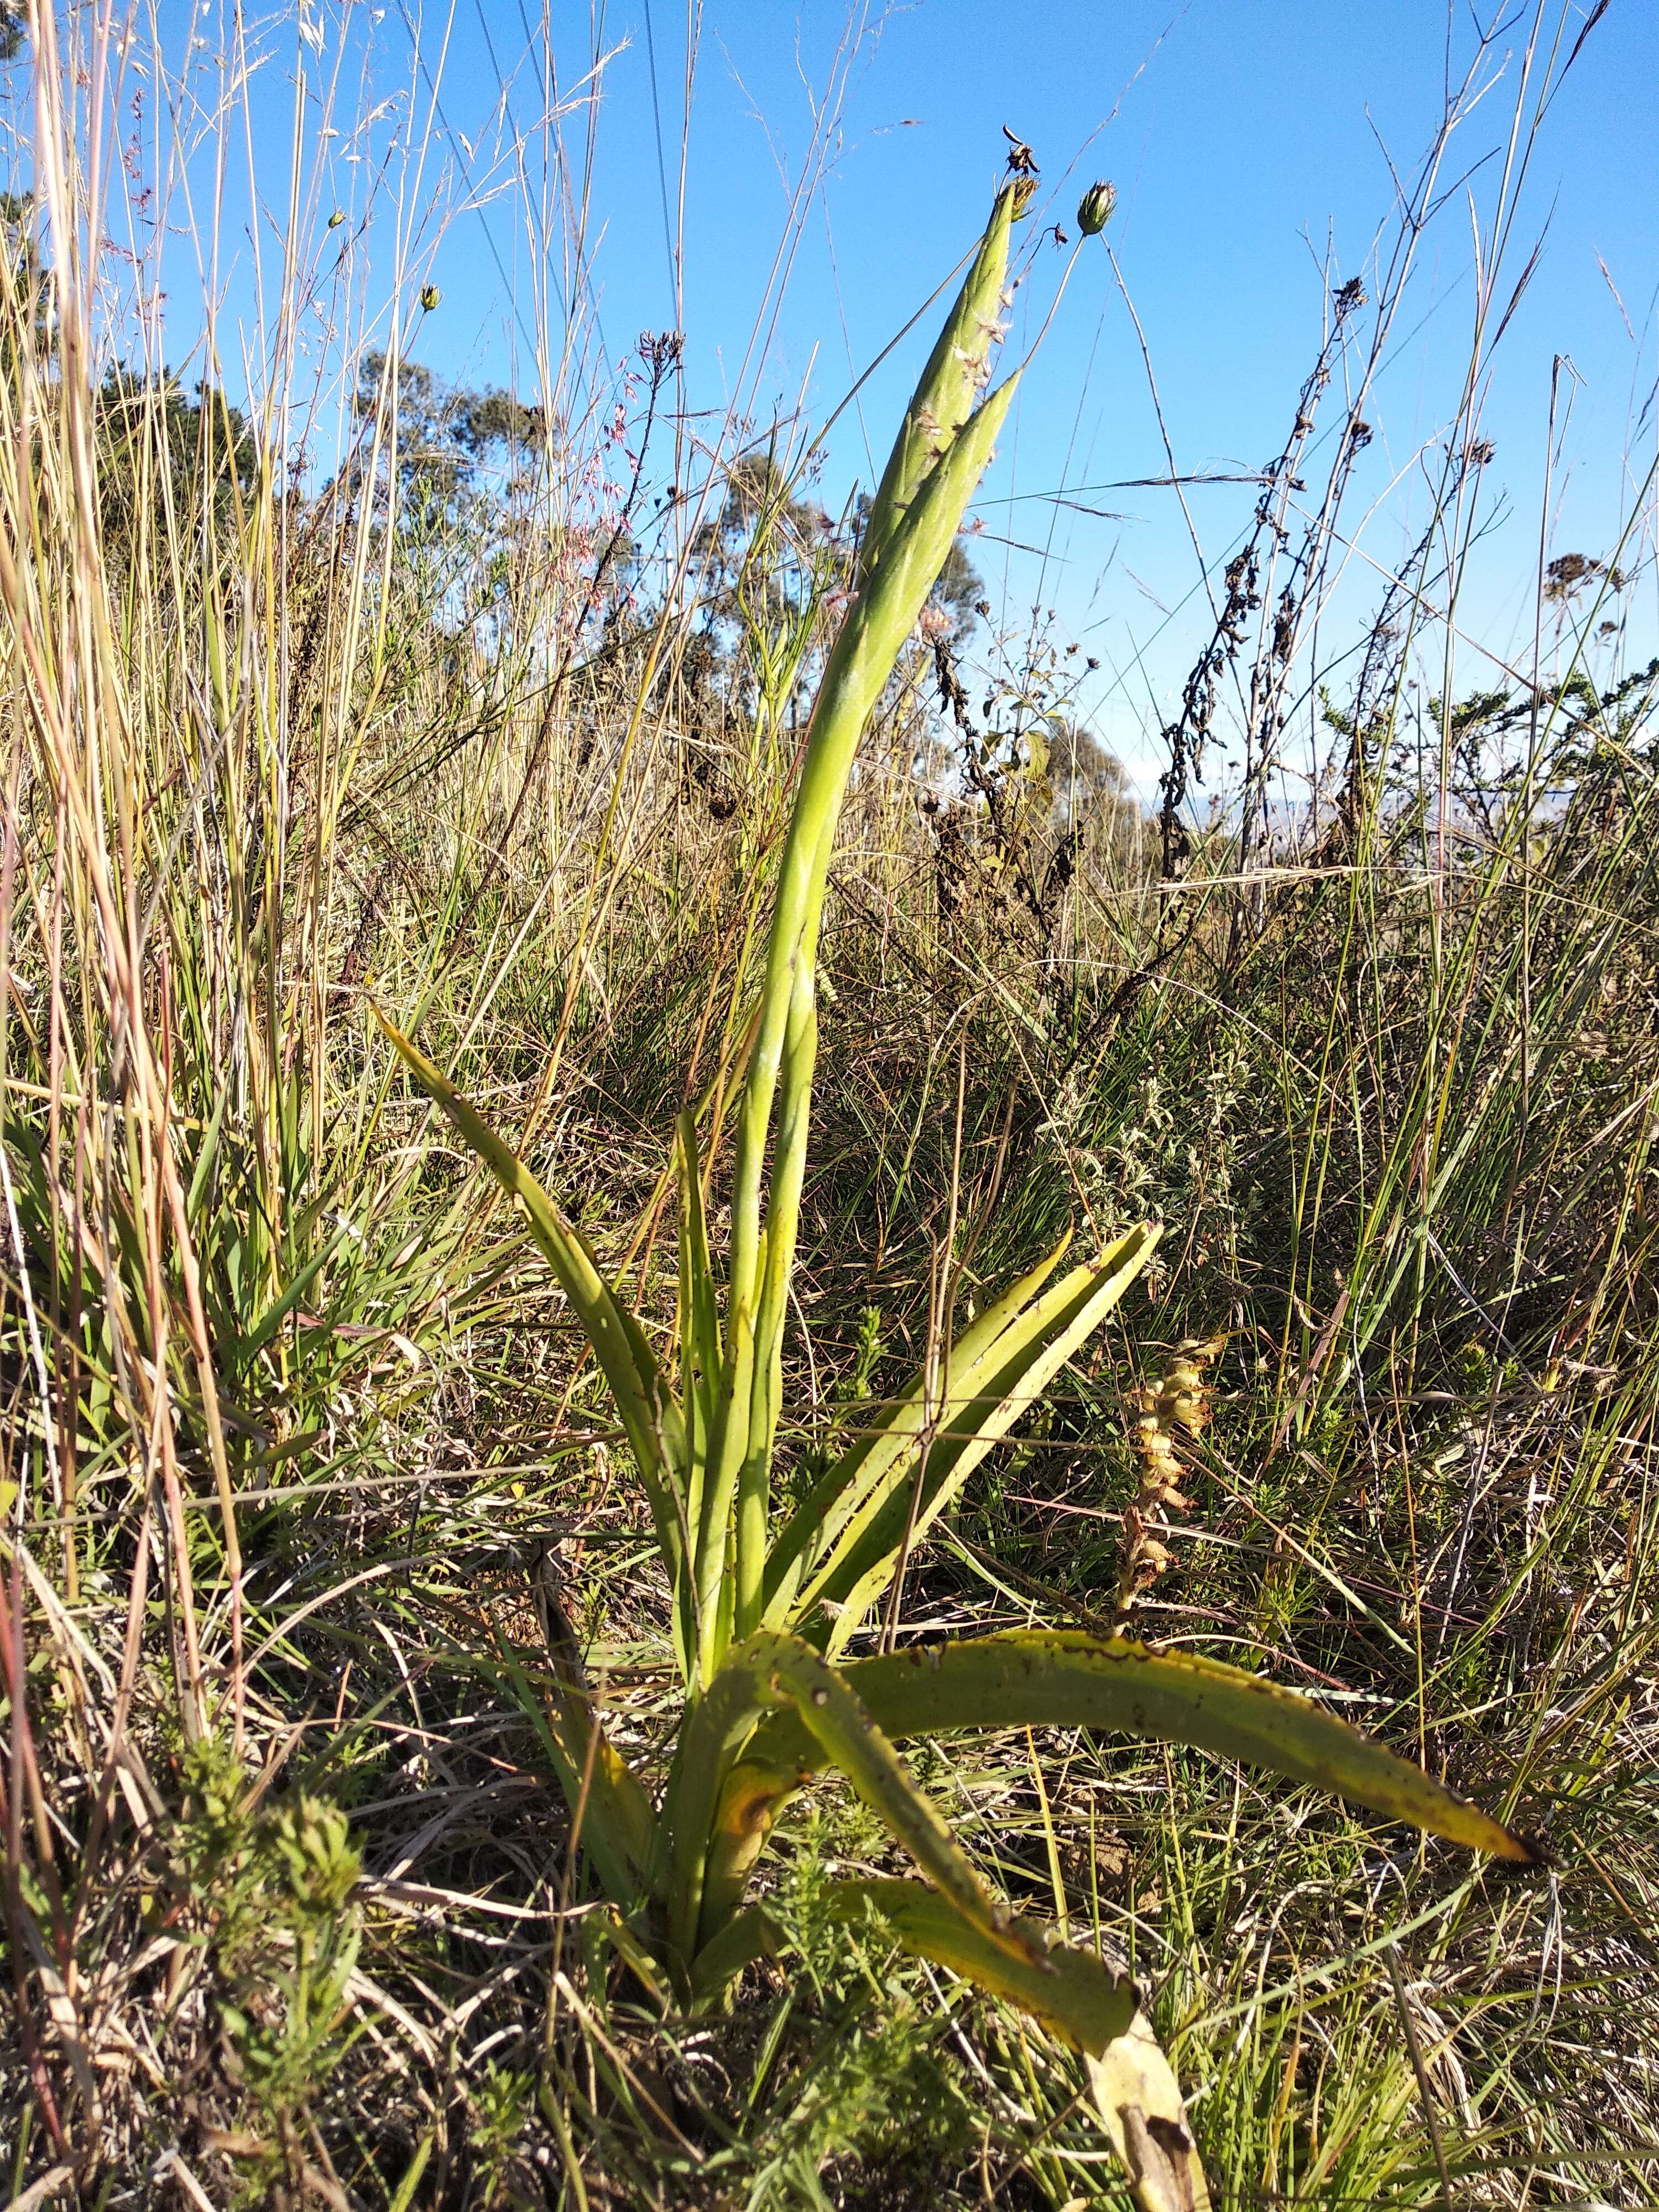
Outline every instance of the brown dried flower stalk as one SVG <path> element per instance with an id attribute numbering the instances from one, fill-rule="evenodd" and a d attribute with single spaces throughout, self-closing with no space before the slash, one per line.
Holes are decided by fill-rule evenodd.
<path id="1" fill-rule="evenodd" d="M 1208 1419 L 1209 1404 L 1205 1370 L 1219 1355 L 1224 1339 L 1183 1340 L 1163 1378 L 1136 1394 L 1141 1410 L 1130 1437 L 1142 1469 L 1138 1490 L 1125 1515 L 1122 1559 L 1119 1580 L 1115 1620 L 1120 1629 L 1127 1625 L 1143 1594 L 1170 1563 L 1171 1554 L 1163 1539 L 1168 1532 L 1167 1513 L 1188 1510 L 1190 1502 L 1179 1487 L 1183 1472 L 1176 1439 L 1195 1437 Z"/>

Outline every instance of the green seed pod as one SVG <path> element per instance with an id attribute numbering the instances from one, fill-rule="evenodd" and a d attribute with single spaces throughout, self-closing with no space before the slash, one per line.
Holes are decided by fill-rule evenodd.
<path id="1" fill-rule="evenodd" d="M 1102 232 L 1114 210 L 1116 197 L 1115 185 L 1107 180 L 1092 185 L 1083 197 L 1078 210 L 1079 228 L 1085 237 Z"/>
<path id="2" fill-rule="evenodd" d="M 428 312 L 434 311 L 440 303 L 442 295 L 440 289 L 435 284 L 428 284 L 422 288 L 420 295 L 420 306 Z"/>
<path id="3" fill-rule="evenodd" d="M 327 227 L 331 231 L 341 226 L 346 219 L 343 210 L 336 210 L 329 216 Z"/>

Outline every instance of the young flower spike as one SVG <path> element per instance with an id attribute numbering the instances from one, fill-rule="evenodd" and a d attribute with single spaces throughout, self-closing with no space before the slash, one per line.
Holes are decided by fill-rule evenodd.
<path id="1" fill-rule="evenodd" d="M 1085 236 L 1091 236 L 1102 231 L 1111 216 L 1115 203 L 1115 187 L 1110 181 L 1100 181 L 1091 186 L 1080 201 L 1078 211 L 1079 228 Z"/>

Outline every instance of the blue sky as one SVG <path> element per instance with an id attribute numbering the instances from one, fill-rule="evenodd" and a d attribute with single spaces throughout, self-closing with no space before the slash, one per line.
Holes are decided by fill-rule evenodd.
<path id="1" fill-rule="evenodd" d="M 1366 275 L 1401 175 L 1415 173 L 1439 118 L 1449 46 L 1444 0 L 918 0 L 870 16 L 850 73 L 837 147 L 793 267 L 754 403 L 823 417 L 972 242 L 1003 163 L 1005 123 L 1031 145 L 1067 229 L 1080 184 L 1109 176 L 1121 196 L 1108 235 L 1145 336 L 1177 467 L 1219 473 L 1258 466 L 1282 445 L 1321 332 L 1328 277 Z M 1467 626 L 1502 656 L 1529 654 L 1553 361 L 1559 355 L 1559 449 L 1552 473 L 1551 550 L 1608 553 L 1655 448 L 1656 287 L 1659 285 L 1659 46 L 1650 0 L 1613 0 L 1557 98 L 1535 149 L 1506 268 L 1511 283 L 1542 236 L 1537 267 L 1493 359 L 1481 426 L 1498 452 L 1485 483 L 1492 520 L 1463 603 Z M 1082 256 L 984 493 L 977 557 L 1012 619 L 1040 599 L 1103 664 L 1084 702 L 1103 737 L 1145 769 L 1203 628 L 1199 563 L 1182 507 L 1167 489 L 1085 490 L 1168 468 L 1136 331 L 1103 249 Z M 515 191 L 465 209 L 504 113 L 527 126 L 540 107 L 543 57 L 534 0 L 456 0 L 453 9 L 303 0 L 313 46 L 279 28 L 253 100 L 255 166 L 273 203 L 288 169 L 292 64 L 302 56 L 313 76 L 343 47 L 351 57 L 347 105 L 408 84 L 414 33 L 443 113 L 422 184 L 449 212 L 430 265 L 444 301 L 420 328 L 416 353 L 454 377 L 525 384 L 531 250 Z M 848 15 L 840 0 L 705 0 L 688 131 L 684 314 L 691 404 L 716 408 L 730 401 Z M 1468 202 L 1489 216 L 1533 5 L 1516 7 L 1486 66 L 1492 89 L 1455 141 L 1443 182 L 1473 171 L 1431 225 L 1368 417 L 1377 432 L 1354 491 L 1368 558 L 1387 564 L 1428 512 L 1413 454 L 1450 419 L 1469 351 L 1474 250 Z M 677 195 L 687 44 L 687 0 L 595 0 L 604 67 L 592 189 L 599 327 L 610 357 L 675 321 L 663 203 Z M 929 336 L 930 315 L 871 380 L 830 440 L 822 490 L 831 505 L 880 458 Z M 1196 486 L 1187 506 L 1206 562 L 1221 561 L 1249 520 L 1252 486 Z M 576 84 L 591 61 L 590 9 L 554 6 L 554 50 L 562 84 Z M 1046 246 L 1015 306 L 1012 343 L 1045 311 L 1065 255 Z M 172 32 L 216 30 L 218 10 L 166 0 Z M 1652 562 L 1629 605 L 1634 637 L 1652 635 Z M 1460 74 L 1474 46 L 1466 0 L 1454 10 L 1450 58 Z M 246 254 L 227 283 L 225 319 L 247 315 Z M 1348 583 L 1355 617 L 1377 586 L 1362 556 Z M 365 172 L 333 171 L 349 210 Z M 997 546 L 1000 536 L 1044 549 L 1044 560 Z M 1570 46 L 1589 4 L 1566 18 Z"/>

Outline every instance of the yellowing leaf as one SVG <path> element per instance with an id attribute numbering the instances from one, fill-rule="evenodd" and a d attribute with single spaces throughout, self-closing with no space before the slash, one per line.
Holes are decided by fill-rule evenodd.
<path id="1" fill-rule="evenodd" d="M 850 1922 L 877 1916 L 902 1949 L 941 1965 L 1033 2015 L 1060 2040 L 1083 2054 L 1103 2123 L 1143 2212 L 1208 2212 L 1210 2199 L 1175 2075 L 1140 2007 L 1134 1982 L 1089 1952 L 1045 1942 L 1042 1931 L 1016 1920 L 1010 1929 L 1024 1938 L 1023 1960 L 988 1943 L 943 1897 L 909 1881 L 875 1881 L 834 1885 L 829 1895 L 833 1916 Z"/>
<path id="2" fill-rule="evenodd" d="M 889 1736 L 1042 1725 L 1089 1727 L 1204 1748 L 1339 1795 L 1477 1850 L 1528 1863 L 1534 1856 L 1526 1842 L 1475 1806 L 1302 1694 L 1220 1662 L 1187 1653 L 1154 1652 L 1127 1638 L 1099 1639 L 1076 1632 L 1034 1632 L 956 1642 L 844 1663 L 845 1679 Z M 811 1748 L 787 1718 L 767 1723 L 748 1755 L 781 1764 Z"/>

